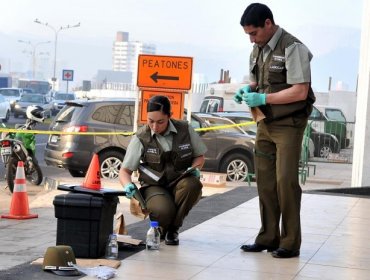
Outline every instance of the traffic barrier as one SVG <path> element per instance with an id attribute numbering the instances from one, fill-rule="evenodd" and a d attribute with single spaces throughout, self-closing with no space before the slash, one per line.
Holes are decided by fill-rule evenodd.
<path id="1" fill-rule="evenodd" d="M 1 215 L 1 218 L 12 219 L 20 219 L 18 220 L 25 219 L 38 218 L 38 214 L 30 214 L 29 211 L 28 195 L 26 189 L 26 182 L 24 168 L 24 164 L 22 161 L 18 161 L 15 179 L 14 182 L 14 186 L 9 214 Z"/>
<path id="2" fill-rule="evenodd" d="M 97 154 L 94 154 L 90 164 L 82 186 L 89 189 L 95 190 L 99 190 L 101 189 L 101 185 L 100 166 L 99 159 Z"/>

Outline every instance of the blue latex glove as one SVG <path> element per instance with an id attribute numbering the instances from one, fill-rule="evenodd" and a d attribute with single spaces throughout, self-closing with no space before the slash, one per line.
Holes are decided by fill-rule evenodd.
<path id="1" fill-rule="evenodd" d="M 256 107 L 267 104 L 266 103 L 266 94 L 264 93 L 251 92 L 243 95 L 243 99 L 249 107 Z"/>
<path id="2" fill-rule="evenodd" d="M 124 191 L 126 192 L 126 196 L 129 200 L 130 199 L 134 196 L 137 189 L 135 185 L 133 183 L 129 183 L 124 186 Z"/>
<path id="3" fill-rule="evenodd" d="M 236 103 L 241 104 L 241 103 L 243 99 L 243 94 L 245 94 L 252 91 L 251 87 L 248 85 L 244 86 L 244 87 L 239 89 L 235 94 L 233 98 Z"/>
<path id="4" fill-rule="evenodd" d="M 195 168 L 190 174 L 198 178 L 199 180 L 200 178 L 200 170 L 197 168 Z M 190 167 L 186 170 L 188 170 L 192 167 Z"/>

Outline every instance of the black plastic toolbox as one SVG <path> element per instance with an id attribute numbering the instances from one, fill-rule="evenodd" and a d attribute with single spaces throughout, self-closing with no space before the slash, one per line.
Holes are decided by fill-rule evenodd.
<path id="1" fill-rule="evenodd" d="M 70 192 L 70 193 L 55 196 L 53 203 L 55 210 L 55 216 L 57 219 L 57 232 L 56 245 L 68 245 L 72 247 L 76 257 L 87 258 L 97 258 L 104 255 L 106 243 L 110 235 L 113 231 L 113 219 L 116 212 L 116 208 L 118 201 L 118 196 L 99 196 L 88 194 Z"/>

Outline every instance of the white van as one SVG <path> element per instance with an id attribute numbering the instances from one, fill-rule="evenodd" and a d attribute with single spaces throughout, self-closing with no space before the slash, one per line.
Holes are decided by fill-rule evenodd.
<path id="1" fill-rule="evenodd" d="M 245 86 L 247 84 L 233 83 L 235 84 L 226 83 L 224 84 L 213 84 L 209 85 L 209 87 L 206 92 L 199 111 L 203 113 L 208 113 L 232 111 L 249 111 L 249 107 L 243 101 L 240 105 L 233 100 L 235 94 L 237 90 Z"/>
<path id="2" fill-rule="evenodd" d="M 0 88 L 0 94 L 8 101 L 9 101 L 11 107 L 11 111 L 14 111 L 14 107 L 16 102 L 20 100 L 20 99 L 23 94 L 23 89 L 21 88 Z"/>

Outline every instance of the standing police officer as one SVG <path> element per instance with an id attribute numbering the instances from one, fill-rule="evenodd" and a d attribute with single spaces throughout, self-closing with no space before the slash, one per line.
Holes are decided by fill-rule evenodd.
<path id="1" fill-rule="evenodd" d="M 139 170 L 139 181 L 142 187 L 140 191 L 146 202 L 147 209 L 150 213 L 150 219 L 159 222 L 162 236 L 165 236 L 165 244 L 170 245 L 179 245 L 178 230 L 182 225 L 184 219 L 192 208 L 200 199 L 202 192 L 202 185 L 200 181 L 200 169 L 203 165 L 205 160 L 204 155 L 207 149 L 199 136 L 187 122 L 171 119 L 171 108 L 169 98 L 158 95 L 149 99 L 147 106 L 147 124 L 138 130 L 131 140 L 121 168 L 119 177 L 126 193 L 126 198 L 134 197 L 136 189 L 131 180 L 132 171 Z M 185 171 L 192 167 L 198 167 L 191 171 L 191 175 L 183 178 L 176 182 L 177 178 Z"/>
<path id="2" fill-rule="evenodd" d="M 252 112 L 258 110 L 266 117 L 258 122 L 258 126 L 255 147 L 255 154 L 256 176 L 260 205 L 261 227 L 254 244 L 244 245 L 240 248 L 246 252 L 260 252 L 266 250 L 272 253 L 272 257 L 287 258 L 299 256 L 301 243 L 300 209 L 302 191 L 299 184 L 299 163 L 301 146 L 303 135 L 315 98 L 311 85 L 310 62 L 312 55 L 308 48 L 296 38 L 275 24 L 272 12 L 265 4 L 253 3 L 248 6 L 242 15 L 240 23 L 254 45 L 250 58 L 250 77 L 251 83 L 238 91 L 234 98 L 238 102 L 245 101 L 250 108 Z M 281 217 L 281 229 L 279 227 Z"/>

